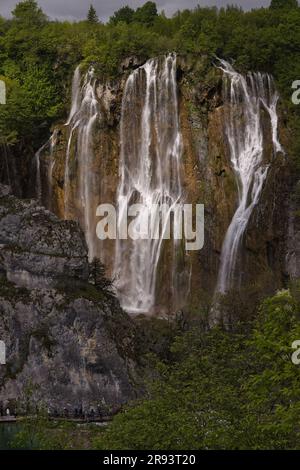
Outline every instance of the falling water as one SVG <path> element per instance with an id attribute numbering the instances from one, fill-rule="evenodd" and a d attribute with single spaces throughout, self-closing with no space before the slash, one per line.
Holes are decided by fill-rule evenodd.
<path id="1" fill-rule="evenodd" d="M 234 171 L 238 187 L 238 206 L 227 231 L 222 247 L 221 260 L 217 284 L 216 292 L 225 293 L 233 284 L 238 253 L 243 236 L 254 208 L 258 203 L 264 183 L 266 179 L 269 167 L 263 160 L 263 142 L 262 109 L 266 110 L 269 115 L 271 124 L 274 152 L 283 151 L 278 139 L 278 127 L 277 104 L 279 97 L 275 89 L 273 81 L 269 75 L 260 73 L 249 73 L 246 77 L 236 72 L 229 63 L 221 60 L 221 68 L 224 73 L 224 86 L 226 117 L 226 133 L 229 145 L 231 163 Z"/>
<path id="2" fill-rule="evenodd" d="M 170 209 L 182 201 L 182 187 L 180 173 L 182 142 L 179 124 L 176 73 L 176 55 L 170 54 L 163 58 L 150 60 L 131 74 L 128 79 L 124 90 L 120 131 L 121 146 L 120 157 L 120 183 L 118 191 L 118 228 L 127 224 L 127 206 L 133 203 L 142 203 L 152 216 L 155 209 L 167 204 Z M 155 305 L 157 274 L 163 246 L 163 229 L 156 239 L 118 240 L 116 246 L 115 269 L 115 278 L 120 300 L 124 309 L 131 313 L 148 313 Z M 172 240 L 170 273 L 171 285 L 174 290 L 174 265 L 179 242 Z M 132 223 L 138 233 L 145 220 L 146 211 L 137 216 Z M 174 231 L 178 219 L 174 216 Z M 166 214 L 170 218 L 171 210 Z M 166 286 L 168 281 L 164 279 Z"/>
<path id="3" fill-rule="evenodd" d="M 70 114 L 66 125 L 69 125 L 69 135 L 67 147 L 65 166 L 64 185 L 64 206 L 65 218 L 71 218 L 70 209 L 72 184 L 71 177 L 72 165 L 74 165 L 74 161 L 72 157 L 72 147 L 73 139 L 76 138 L 76 155 L 75 155 L 78 166 L 78 175 L 79 183 L 78 188 L 80 204 L 83 212 L 83 218 L 82 222 L 89 250 L 89 255 L 92 259 L 95 255 L 93 226 L 95 218 L 92 208 L 91 199 L 95 185 L 92 167 L 93 163 L 93 129 L 99 115 L 99 107 L 95 92 L 96 82 L 94 78 L 94 69 L 90 68 L 84 79 L 82 87 L 80 87 L 81 81 L 79 68 L 77 68 L 74 74 L 72 90 L 72 104 Z"/>
<path id="4" fill-rule="evenodd" d="M 54 154 L 54 149 L 56 145 L 57 141 L 58 130 L 56 128 L 49 139 L 49 154 L 48 175 L 48 200 L 49 200 L 48 204 L 50 211 L 52 208 L 52 202 L 53 182 L 53 172 L 55 163 Z"/>
<path id="5" fill-rule="evenodd" d="M 40 157 L 42 152 L 46 147 L 48 143 L 48 142 L 42 146 L 36 153 L 35 155 L 36 175 L 36 196 L 39 202 L 41 202 L 42 196 L 42 192 L 41 173 L 41 166 Z"/>
<path id="6" fill-rule="evenodd" d="M 35 154 L 36 176 L 36 195 L 37 199 L 41 202 L 46 198 L 46 191 L 44 191 L 42 187 L 41 164 L 41 156 L 48 152 L 49 157 L 48 158 L 49 160 L 47 166 L 47 186 L 48 184 L 47 192 L 48 190 L 47 199 L 47 207 L 51 210 L 52 202 L 52 193 L 53 183 L 52 178 L 55 161 L 53 157 L 54 149 L 56 144 L 57 138 L 57 129 L 55 129 L 50 138 Z"/>
<path id="7" fill-rule="evenodd" d="M 80 91 L 81 91 L 80 87 L 81 81 L 80 66 L 77 66 L 74 73 L 72 83 L 72 99 L 70 112 L 66 125 L 69 125 L 73 117 L 78 111 L 80 107 Z"/>

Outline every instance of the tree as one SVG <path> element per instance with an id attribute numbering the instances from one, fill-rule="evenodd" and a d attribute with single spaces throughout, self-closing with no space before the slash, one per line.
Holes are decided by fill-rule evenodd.
<path id="1" fill-rule="evenodd" d="M 99 259 L 95 257 L 91 262 L 89 266 L 89 282 L 96 287 L 97 290 L 103 291 L 111 295 L 113 295 L 113 288 L 112 281 L 106 277 L 105 271 L 105 267 L 104 266 Z"/>
<path id="2" fill-rule="evenodd" d="M 87 21 L 90 23 L 95 24 L 99 22 L 99 17 L 98 19 L 97 13 L 95 9 L 91 3 L 87 16 Z"/>
<path id="3" fill-rule="evenodd" d="M 29 27 L 33 25 L 36 26 L 42 26 L 46 23 L 47 19 L 46 15 L 43 12 L 41 8 L 40 8 L 35 0 L 26 0 L 17 4 L 15 8 L 12 12 L 13 19 L 22 24 Z"/>
<path id="4" fill-rule="evenodd" d="M 156 17 L 158 16 L 157 7 L 155 3 L 150 1 L 148 1 L 141 7 L 137 9 L 134 15 L 134 21 L 144 24 L 147 26 L 152 26 Z"/>
<path id="5" fill-rule="evenodd" d="M 110 23 L 114 25 L 118 23 L 119 22 L 124 22 L 128 24 L 130 24 L 133 20 L 133 16 L 134 18 L 135 11 L 127 5 L 126 5 L 115 12 L 113 16 L 110 19 Z"/>
<path id="6" fill-rule="evenodd" d="M 299 6 L 298 1 L 296 0 L 272 0 L 271 3 L 270 8 L 273 9 L 291 9 L 298 8 Z"/>
<path id="7" fill-rule="evenodd" d="M 258 449 L 269 447 L 276 448 L 294 449 L 298 447 L 300 434 L 299 426 L 300 412 L 299 396 L 300 390 L 300 368 L 292 362 L 292 354 L 295 350 L 291 345 L 300 338 L 299 303 L 300 284 L 295 282 L 290 291 L 279 291 L 275 296 L 264 301 L 261 306 L 252 336 L 249 342 L 250 349 L 249 362 L 255 365 L 249 378 L 243 386 L 246 393 L 246 403 L 245 412 L 247 416 L 249 425 L 252 429 L 252 438 Z M 255 425 L 251 427 L 251 421 Z"/>

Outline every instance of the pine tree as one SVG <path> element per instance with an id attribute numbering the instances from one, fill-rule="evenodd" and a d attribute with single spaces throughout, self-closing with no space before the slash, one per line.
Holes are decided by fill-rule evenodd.
<path id="1" fill-rule="evenodd" d="M 114 291 L 112 281 L 106 277 L 105 268 L 104 266 L 99 259 L 95 257 L 91 262 L 89 265 L 89 282 L 93 285 L 99 290 L 105 291 L 107 293 L 111 295 L 114 295 Z"/>
<path id="2" fill-rule="evenodd" d="M 95 9 L 92 4 L 91 4 L 89 9 L 87 17 L 87 21 L 94 24 L 99 22 L 99 17 L 98 19 L 97 13 Z"/>

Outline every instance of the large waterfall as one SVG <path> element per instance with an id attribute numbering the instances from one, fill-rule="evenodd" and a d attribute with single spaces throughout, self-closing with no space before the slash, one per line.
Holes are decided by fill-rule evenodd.
<path id="1" fill-rule="evenodd" d="M 230 64 L 221 60 L 221 68 L 224 74 L 225 126 L 225 130 L 229 146 L 231 164 L 235 175 L 238 188 L 238 202 L 237 207 L 228 229 L 222 246 L 220 267 L 218 277 L 216 292 L 224 293 L 234 285 L 236 285 L 236 266 L 240 245 L 251 215 L 259 200 L 264 183 L 267 177 L 269 166 L 264 160 L 264 133 L 262 123 L 262 113 L 264 109 L 269 115 L 272 132 L 272 139 L 275 154 L 282 150 L 278 137 L 278 123 L 277 108 L 278 96 L 272 79 L 269 75 L 260 73 L 250 73 L 246 76 L 237 73 Z"/>
<path id="2" fill-rule="evenodd" d="M 176 55 L 170 54 L 163 58 L 150 60 L 131 74 L 127 80 L 123 97 L 121 122 L 120 183 L 118 193 L 118 224 L 119 228 L 127 221 L 127 206 L 133 203 L 142 203 L 151 212 L 168 204 L 169 210 L 166 217 L 171 217 L 171 209 L 182 201 L 181 166 L 182 143 L 179 123 L 176 73 Z M 162 231 L 156 239 L 118 240 L 116 246 L 115 271 L 116 284 L 123 309 L 132 313 L 149 312 L 155 306 L 157 277 L 164 243 Z M 170 243 L 169 279 L 170 287 L 167 278 L 163 280 L 166 291 L 176 289 L 176 259 L 180 244 L 173 239 Z M 145 213 L 139 213 L 134 222 L 134 227 L 138 232 L 143 225 Z M 177 220 L 174 216 L 175 224 Z"/>
<path id="3" fill-rule="evenodd" d="M 43 203 L 61 217 L 78 220 L 84 231 L 88 246 L 90 259 L 96 256 L 108 267 L 108 274 L 113 278 L 122 307 L 130 313 L 164 314 L 180 310 L 186 303 L 191 282 L 191 298 L 198 298 L 207 284 L 209 290 L 220 294 L 240 285 L 241 244 L 254 208 L 259 202 L 273 156 L 282 150 L 278 137 L 277 94 L 272 78 L 268 74 L 250 73 L 244 76 L 236 72 L 230 64 L 221 60 L 219 67 L 223 70 L 224 104 L 221 114 L 228 146 L 230 164 L 234 173 L 238 192 L 235 211 L 224 238 L 217 282 L 207 252 L 202 255 L 200 267 L 198 255 L 186 253 L 184 241 L 174 235 L 181 233 L 182 215 L 175 211 L 184 204 L 199 202 L 203 196 L 203 177 L 211 178 L 210 171 L 201 155 L 205 150 L 203 133 L 196 119 L 191 120 L 188 106 L 193 100 L 185 95 L 185 82 L 181 81 L 183 101 L 178 102 L 177 70 L 183 66 L 173 53 L 148 61 L 128 75 L 126 81 L 100 83 L 91 67 L 83 77 L 78 66 L 73 75 L 71 110 L 65 124 L 57 127 L 49 141 L 36 153 L 37 193 Z M 96 232 L 98 220 L 97 206 L 101 204 L 116 204 L 118 235 L 129 226 L 132 234 L 142 235 L 143 228 L 164 213 L 164 222 L 160 218 L 157 236 L 137 239 L 98 240 Z M 221 153 L 224 149 L 222 136 L 213 134 L 213 139 Z M 145 209 L 134 213 L 127 212 L 135 204 L 141 204 Z M 214 108 L 211 112 L 211 122 L 218 122 Z M 216 199 L 225 197 L 222 191 L 215 194 Z M 168 238 L 169 226 L 173 228 Z"/>

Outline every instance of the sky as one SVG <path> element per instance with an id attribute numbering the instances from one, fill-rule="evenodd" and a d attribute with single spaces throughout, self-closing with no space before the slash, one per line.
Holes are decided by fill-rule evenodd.
<path id="1" fill-rule="evenodd" d="M 113 13 L 121 7 L 127 4 L 134 8 L 140 6 L 146 2 L 146 0 L 37 0 L 43 10 L 50 18 L 57 19 L 77 20 L 85 18 L 91 2 L 97 11 L 99 17 L 102 21 L 106 21 Z M 241 6 L 246 10 L 263 6 L 269 6 L 271 0 L 155 0 L 160 10 L 164 10 L 168 17 L 179 9 L 192 8 L 198 5 L 203 6 L 216 6 L 220 7 L 229 4 L 235 4 Z M 0 16 L 9 17 L 11 12 L 18 0 L 0 0 Z"/>

